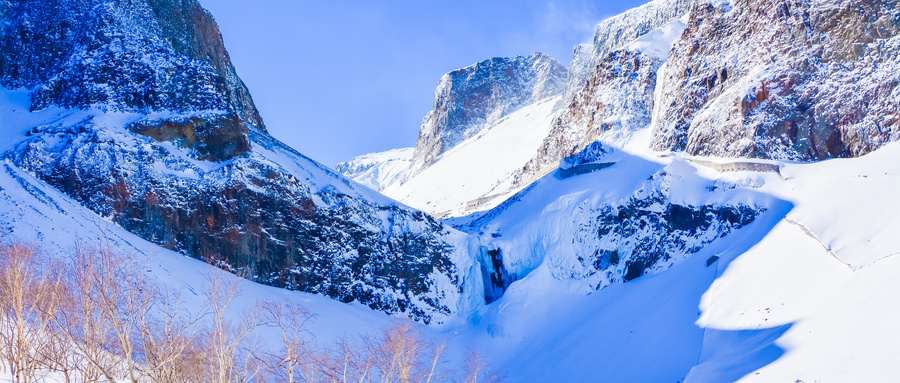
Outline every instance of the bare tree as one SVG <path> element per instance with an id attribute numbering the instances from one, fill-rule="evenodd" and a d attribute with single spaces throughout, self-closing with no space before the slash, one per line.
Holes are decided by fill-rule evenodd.
<path id="1" fill-rule="evenodd" d="M 157 305 L 158 310 L 140 323 L 140 333 L 143 347 L 144 365 L 144 372 L 153 382 L 168 383 L 198 381 L 193 377 L 197 369 L 197 345 L 196 328 L 201 316 L 196 313 L 186 312 L 181 306 L 180 294 L 174 293 L 159 294 L 160 299 Z"/>
<path id="2" fill-rule="evenodd" d="M 121 296 L 123 290 L 132 290 L 125 274 L 129 267 L 123 259 L 110 251 L 76 244 L 69 275 L 68 292 L 55 316 L 56 325 L 68 341 L 86 360 L 83 373 L 86 381 L 93 381 L 100 376 L 111 383 L 115 382 L 118 371 L 125 365 L 125 370 L 134 368 L 133 355 L 134 348 L 131 336 L 138 321 L 133 317 L 147 313 L 139 299 L 129 302 L 127 298 Z M 110 307 L 123 301 L 127 307 L 117 308 Z M 124 361 L 123 355 L 128 355 L 128 361 Z"/>
<path id="3" fill-rule="evenodd" d="M 134 257 L 129 258 L 112 250 L 107 242 L 94 252 L 90 251 L 85 255 L 99 257 L 92 265 L 96 266 L 91 270 L 90 277 L 94 279 L 95 293 L 92 297 L 96 299 L 95 303 L 100 310 L 100 317 L 111 327 L 114 340 L 111 349 L 118 357 L 117 364 L 125 370 L 126 378 L 133 383 L 138 383 L 144 376 L 139 366 L 141 339 L 139 331 L 143 324 L 147 322 L 149 312 L 157 300 L 157 293 L 146 279 L 145 275 L 146 263 L 136 261 Z"/>
<path id="4" fill-rule="evenodd" d="M 241 279 L 216 270 L 210 270 L 207 275 L 207 286 L 205 294 L 208 300 L 211 325 L 207 332 L 208 341 L 207 348 L 210 381 L 218 383 L 241 382 L 251 381 L 261 367 L 255 364 L 253 359 L 257 353 L 254 346 L 248 343 L 248 339 L 254 329 L 261 324 L 261 310 L 248 310 L 238 313 L 233 313 L 229 308 L 233 302 L 240 294 L 239 286 Z"/>
<path id="5" fill-rule="evenodd" d="M 424 337 L 412 321 L 400 320 L 390 324 L 378 338 L 365 338 L 367 350 L 371 355 L 375 371 L 370 379 L 376 379 L 382 383 L 394 383 L 429 382 L 433 381 L 440 372 L 436 370 L 439 359 L 444 349 L 443 344 L 438 345 L 424 341 Z"/>
<path id="6" fill-rule="evenodd" d="M 54 325 L 49 333 L 48 343 L 42 350 L 40 357 L 44 368 L 50 371 L 60 373 L 66 383 L 70 383 L 74 381 L 79 374 L 84 368 L 86 362 L 84 357 L 80 353 L 73 349 L 72 345 L 66 337 L 62 334 L 58 328 Z M 88 381 L 88 379 L 83 380 Z"/>
<path id="7" fill-rule="evenodd" d="M 372 381 L 372 373 L 374 362 L 371 353 L 368 353 L 364 345 L 350 340 L 346 338 L 342 338 L 333 345 L 333 348 L 323 349 L 319 352 L 326 357 L 319 358 L 319 367 L 321 371 L 322 381 L 333 383 L 360 383 Z"/>
<path id="8" fill-rule="evenodd" d="M 501 376 L 491 370 L 489 365 L 485 361 L 482 355 L 478 350 L 471 349 L 467 351 L 465 358 L 463 371 L 464 371 L 466 375 L 464 383 L 476 383 L 480 382 L 489 383 L 498 383 L 502 381 Z"/>
<path id="9" fill-rule="evenodd" d="M 316 356 L 309 339 L 310 335 L 303 326 L 313 315 L 303 306 L 282 301 L 273 302 L 266 301 L 259 304 L 258 308 L 262 313 L 264 322 L 268 325 L 274 327 L 279 331 L 283 345 L 282 349 L 274 353 L 269 353 L 269 358 L 273 360 L 273 366 L 283 374 L 283 379 L 289 383 L 298 382 L 298 378 L 302 378 L 302 382 L 315 382 L 319 371 L 317 364 L 321 363 Z"/>
<path id="10" fill-rule="evenodd" d="M 41 369 L 61 373 L 67 382 L 78 380 L 86 382 L 159 382 L 236 383 L 253 382 L 430 383 L 442 380 L 447 374 L 438 367 L 446 345 L 428 341 L 413 321 L 394 321 L 375 337 L 359 337 L 356 342 L 344 339 L 327 348 L 316 346 L 313 335 L 303 327 L 313 316 L 305 307 L 283 301 L 259 303 L 247 310 L 239 310 L 234 303 L 240 296 L 241 279 L 218 270 L 207 272 L 204 306 L 195 312 L 184 311 L 179 294 L 168 292 L 163 294 L 150 284 L 145 273 L 145 257 L 127 256 L 112 250 L 108 239 L 99 246 L 76 245 L 67 267 L 59 267 L 29 244 L 0 245 L 0 365 L 11 372 L 15 383 L 32 382 Z M 466 383 L 497 382 L 497 376 L 489 373 L 481 355 L 473 351 L 466 358 Z M 263 323 L 275 329 L 281 337 L 276 345 L 262 348 L 251 334 Z M 65 269 L 65 274 L 50 272 Z"/>
<path id="11" fill-rule="evenodd" d="M 51 344 L 50 321 L 46 313 L 53 310 L 57 304 L 54 293 L 57 275 L 51 272 L 52 268 L 49 259 L 39 252 L 35 246 L 18 242 L 0 245 L 0 356 L 11 374 L 14 382 L 26 383 L 33 380 L 38 369 L 44 365 L 41 356 L 48 354 L 45 349 Z"/>

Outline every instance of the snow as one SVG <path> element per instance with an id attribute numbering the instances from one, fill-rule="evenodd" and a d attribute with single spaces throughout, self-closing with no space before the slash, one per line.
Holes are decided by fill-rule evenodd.
<path id="1" fill-rule="evenodd" d="M 3 224 L 0 234 L 4 239 L 14 238 L 37 243 L 47 252 L 64 256 L 72 250 L 77 240 L 87 243 L 107 235 L 115 250 L 132 254 L 143 254 L 150 258 L 147 274 L 157 285 L 183 292 L 186 307 L 201 307 L 206 272 L 225 273 L 202 262 L 162 248 L 133 235 L 97 215 L 48 185 L 15 167 L 5 160 L 0 166 L 0 220 Z M 307 306 L 319 316 L 310 322 L 310 330 L 323 339 L 334 339 L 338 337 L 376 330 L 389 323 L 390 317 L 358 305 L 347 305 L 322 296 L 289 291 L 241 280 L 242 297 L 238 301 L 234 311 L 251 307 L 254 301 L 266 299 L 275 300 L 282 299 Z"/>
<path id="2" fill-rule="evenodd" d="M 485 233 L 501 233 L 501 238 L 483 235 L 483 241 L 510 242 L 504 254 L 513 256 L 506 267 L 533 268 L 526 277 L 513 283 L 501 299 L 487 306 L 481 316 L 473 318 L 475 344 L 493 351 L 494 360 L 511 381 L 590 381 L 601 375 L 607 381 L 762 382 L 814 382 L 895 381 L 900 378 L 900 265 L 900 239 L 896 235 L 897 202 L 889 191 L 899 190 L 900 144 L 895 143 L 864 157 L 809 163 L 780 163 L 783 174 L 745 172 L 721 173 L 692 163 L 682 154 L 662 156 L 647 150 L 624 157 L 610 169 L 562 180 L 550 175 L 480 229 Z M 563 278 L 553 272 L 554 264 L 565 258 L 579 205 L 608 203 L 630 193 L 651 174 L 663 170 L 672 176 L 671 199 L 688 203 L 753 203 L 770 208 L 757 221 L 715 242 L 664 271 L 588 294 L 582 280 Z M 706 268 L 706 260 L 714 254 L 721 259 Z M 814 237 L 792 221 L 809 228 Z"/>
<path id="3" fill-rule="evenodd" d="M 402 185 L 389 185 L 385 194 L 426 211 L 464 214 L 466 201 L 507 192 L 516 196 L 499 206 L 506 195 L 480 208 L 490 210 L 445 222 L 470 225 L 469 253 L 490 247 L 504 248 L 504 267 L 521 275 L 496 302 L 486 305 L 480 300 L 483 288 L 472 267 L 459 301 L 468 308 L 441 326 L 421 326 L 427 336 L 448 340 L 448 366 L 455 366 L 465 349 L 478 348 L 506 381 L 721 382 L 890 382 L 900 380 L 900 291 L 900 198 L 900 143 L 892 143 L 864 157 L 808 163 L 766 161 L 780 166 L 780 173 L 718 172 L 691 160 L 734 161 L 649 151 L 650 128 L 639 130 L 615 147 L 611 168 L 563 179 L 552 172 L 521 191 L 513 188 L 508 176 L 529 160 L 549 131 L 555 98 L 522 109 L 444 154 L 435 164 Z M 725 205 L 745 204 L 767 209 L 753 223 L 717 240 L 697 252 L 671 261 L 665 267 L 626 283 L 609 283 L 597 291 L 601 276 L 573 276 L 573 254 L 598 246 L 577 236 L 587 209 L 611 205 L 664 187 L 672 203 Z M 0 237 L 37 241 L 49 252 L 66 255 L 76 239 L 96 238 L 106 232 L 117 249 L 145 254 L 153 260 L 146 272 L 159 284 L 182 292 L 188 306 L 201 306 L 204 273 L 221 271 L 138 238 L 83 207 L 5 160 L 0 165 Z M 307 326 L 321 343 L 377 331 L 394 319 L 356 304 L 343 304 L 320 296 L 284 290 L 241 281 L 243 294 L 233 309 L 246 309 L 259 299 L 282 299 L 306 305 L 316 316 Z M 8 152 L 35 126 L 75 123 L 93 114 L 109 127 L 121 127 L 143 115 L 52 109 L 28 113 L 27 90 L 0 90 L 0 152 Z M 396 202 L 352 182 L 331 184 L 332 170 L 255 131 L 254 158 L 280 165 L 318 191 L 326 187 L 388 205 Z M 684 23 L 677 20 L 625 47 L 663 57 Z M 369 174 L 379 182 L 400 176 L 400 163 Z M 403 151 L 370 158 L 405 158 Z M 192 161 L 199 170 L 210 171 L 210 163 Z M 184 168 L 179 176 L 196 177 L 193 168 Z M 276 339 L 274 334 L 260 332 L 262 339 Z M 707 267 L 711 256 L 719 260 Z"/>
<path id="4" fill-rule="evenodd" d="M 514 190 L 511 175 L 525 164 L 536 151 L 549 132 L 554 115 L 553 108 L 560 97 L 553 97 L 521 109 L 500 120 L 497 124 L 464 141 L 442 155 L 440 159 L 402 184 L 393 184 L 384 189 L 383 193 L 412 207 L 431 213 L 452 211 L 457 215 L 465 213 L 465 203 L 476 199 L 510 192 Z M 501 197 L 481 209 L 491 207 L 503 201 Z"/>
<path id="5" fill-rule="evenodd" d="M 379 190 L 404 179 L 411 165 L 415 147 L 410 147 L 363 155 L 346 162 L 338 164 L 334 170 L 374 190 Z"/>
<path id="6" fill-rule="evenodd" d="M 639 52 L 658 59 L 664 61 L 666 60 L 671 49 L 686 27 L 686 16 L 671 22 L 640 37 L 620 49 L 632 52 Z"/>

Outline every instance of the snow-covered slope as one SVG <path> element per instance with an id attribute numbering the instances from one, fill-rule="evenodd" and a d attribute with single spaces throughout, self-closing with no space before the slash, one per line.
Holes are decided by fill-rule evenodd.
<path id="1" fill-rule="evenodd" d="M 335 171 L 374 190 L 380 190 L 405 178 L 411 164 L 414 148 L 402 148 L 387 151 L 363 155 L 346 162 L 340 163 L 335 166 Z"/>
<path id="2" fill-rule="evenodd" d="M 889 382 L 900 378 L 900 333 L 893 324 L 900 319 L 900 239 L 895 235 L 900 204 L 886 190 L 900 190 L 900 145 L 892 144 L 865 157 L 809 164 L 777 163 L 781 172 L 717 171 L 715 163 L 728 161 L 679 155 L 661 157 L 650 151 L 628 151 L 602 159 L 617 162 L 611 167 L 567 178 L 552 173 L 492 211 L 453 220 L 462 228 L 480 237 L 483 248 L 496 250 L 483 256 L 486 283 L 505 278 L 506 291 L 473 320 L 476 330 L 490 335 L 476 344 L 493 350 L 494 359 L 512 381 L 591 381 L 600 375 L 604 381 L 766 382 L 779 381 Z M 753 206 L 759 213 L 752 222 L 707 242 L 702 239 L 718 225 L 693 232 L 690 219 L 665 230 L 652 216 L 673 211 L 665 205 L 709 206 L 707 217 L 721 220 L 727 206 Z M 637 243 L 668 246 L 668 250 L 637 279 L 622 278 L 631 246 Z M 628 207 L 628 200 L 654 189 L 665 197 L 649 206 Z M 622 219 L 609 228 L 598 225 L 609 212 Z M 618 266 L 603 255 L 609 248 L 617 250 Z M 640 239 L 644 230 L 654 232 L 649 239 Z"/>
<path id="3" fill-rule="evenodd" d="M 441 326 L 422 328 L 429 337 L 448 340 L 447 368 L 454 368 L 466 349 L 480 349 L 492 368 L 511 382 L 550 381 L 562 382 L 607 381 L 764 382 L 781 381 L 890 382 L 900 378 L 900 334 L 894 324 L 900 321 L 900 242 L 896 238 L 898 202 L 888 191 L 900 189 L 900 146 L 893 144 L 864 157 L 811 164 L 782 163 L 781 174 L 745 172 L 721 173 L 692 163 L 683 156 L 659 157 L 652 153 L 622 153 L 614 167 L 561 180 L 550 174 L 521 198 L 522 208 L 511 206 L 496 215 L 498 239 L 487 233 L 482 239 L 510 242 L 526 226 L 563 236 L 571 235 L 551 217 L 572 214 L 582 204 L 626 195 L 653 173 L 670 172 L 674 194 L 682 203 L 734 202 L 766 205 L 770 208 L 753 222 L 661 270 L 624 283 L 614 283 L 596 292 L 574 278 L 562 278 L 553 272 L 551 257 L 544 258 L 529 274 L 512 283 L 497 301 Z M 105 231 L 120 248 L 153 256 L 148 272 L 156 281 L 186 291 L 202 291 L 203 274 L 209 269 L 204 263 L 158 247 L 122 230 L 37 179 L 5 162 L 0 172 L 0 218 L 4 223 L 4 236 L 40 241 L 46 249 L 66 252 L 73 238 L 95 238 Z M 379 331 L 391 318 L 356 304 L 346 305 L 320 296 L 263 286 L 247 281 L 234 310 L 250 307 L 255 299 L 285 299 L 306 305 L 317 316 L 306 324 L 320 342 Z M 202 296 L 185 293 L 186 305 Z M 520 217 L 521 226 L 512 225 L 514 212 Z M 706 262 L 713 255 L 721 257 L 709 267 Z M 544 216 L 546 224 L 530 219 L 537 215 Z M 259 333 L 262 341 L 276 334 Z"/>
<path id="4" fill-rule="evenodd" d="M 255 267 L 257 272 L 284 261 L 299 263 L 283 269 L 303 289 L 354 302 L 347 304 L 315 295 L 242 282 L 243 296 L 234 308 L 248 309 L 256 298 L 283 298 L 307 305 L 316 316 L 307 326 L 323 342 L 377 331 L 391 319 L 368 308 L 435 321 L 423 329 L 431 338 L 447 340 L 449 364 L 454 367 L 468 348 L 480 349 L 491 367 L 512 382 L 552 381 L 557 382 L 900 382 L 900 278 L 900 199 L 900 143 L 887 143 L 863 157 L 808 163 L 718 158 L 649 150 L 653 129 L 636 123 L 626 136 L 597 145 L 591 142 L 562 168 L 505 197 L 481 200 L 514 187 L 509 175 L 529 159 L 550 131 L 555 99 L 528 106 L 453 148 L 409 182 L 419 182 L 397 198 L 419 201 L 433 213 L 439 208 L 489 210 L 439 222 L 337 175 L 252 127 L 246 130 L 247 150 L 219 161 L 201 160 L 200 146 L 181 145 L 184 138 L 155 139 L 153 126 L 198 127 L 195 117 L 218 119 L 219 111 L 168 110 L 113 112 L 97 109 L 64 109 L 52 105 L 33 113 L 30 89 L 0 90 L 0 95 L 0 224 L 0 237 L 38 241 L 50 252 L 65 253 L 76 237 L 90 241 L 105 233 L 117 248 L 154 257 L 147 272 L 159 283 L 184 292 L 187 301 L 201 304 L 202 277 L 210 267 L 165 248 L 191 253 L 195 244 L 232 251 L 236 267 Z M 677 33 L 661 29 L 625 47 L 604 73 L 661 57 L 658 42 Z M 261 272 L 254 279 L 277 284 L 286 280 Z M 656 75 L 651 71 L 630 71 L 625 74 Z M 275 335 L 261 329 L 261 342 Z"/>
<path id="5" fill-rule="evenodd" d="M 211 262 L 262 283 L 329 296 L 345 302 L 357 301 L 374 309 L 425 321 L 446 318 L 460 308 L 462 285 L 472 264 L 466 237 L 421 212 L 409 208 L 349 180 L 297 152 L 268 135 L 247 90 L 232 66 L 213 17 L 195 0 L 140 0 L 121 2 L 97 0 L 0 2 L 0 131 L 3 137 L 0 157 L 12 167 L 29 174 L 128 231 L 165 248 Z"/>
<path id="6" fill-rule="evenodd" d="M 502 119 L 495 125 L 464 141 L 445 153 L 432 165 L 404 182 L 391 185 L 383 190 L 385 194 L 418 209 L 438 215 L 459 215 L 488 208 L 502 201 L 503 196 L 474 207 L 466 208 L 466 203 L 481 198 L 508 193 L 514 189 L 511 175 L 525 164 L 547 134 L 553 114 L 553 108 L 559 97 L 547 99 L 519 110 Z"/>

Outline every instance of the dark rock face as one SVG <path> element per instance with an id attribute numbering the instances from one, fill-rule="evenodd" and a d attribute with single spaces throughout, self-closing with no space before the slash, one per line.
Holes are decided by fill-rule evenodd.
<path id="1" fill-rule="evenodd" d="M 553 272 L 560 277 L 588 280 L 596 290 L 618 282 L 627 282 L 654 270 L 665 270 L 675 262 L 699 251 L 709 244 L 753 222 L 766 209 L 744 205 L 687 205 L 671 202 L 664 190 L 657 190 L 646 196 L 635 196 L 617 205 L 599 206 L 583 213 L 591 218 L 579 226 L 573 238 L 585 244 L 595 244 L 574 255 L 577 263 L 567 269 L 557 269 Z"/>
<path id="2" fill-rule="evenodd" d="M 657 71 L 664 61 L 664 57 L 653 57 L 642 52 L 623 49 L 629 43 L 684 16 L 692 7 L 694 0 L 656 0 L 605 20 L 596 26 L 593 43 L 576 46 L 568 71 L 568 76 L 563 99 L 563 111 L 554 119 L 552 129 L 533 158 L 515 176 L 515 183 L 520 186 L 530 182 L 545 169 L 556 164 L 562 158 L 572 155 L 610 130 L 625 137 L 632 131 L 648 126 L 653 112 Z"/>
<path id="3" fill-rule="evenodd" d="M 589 273 L 609 273 L 610 280 L 630 281 L 642 275 L 648 270 L 665 263 L 674 257 L 683 256 L 695 253 L 714 240 L 753 222 L 760 212 L 748 206 L 714 206 L 710 205 L 692 206 L 669 203 L 661 193 L 647 198 L 641 199 L 633 198 L 621 206 L 605 207 L 596 212 L 596 217 L 583 230 L 592 229 L 602 245 L 592 255 L 580 256 L 578 259 Z M 664 207 L 661 211 L 657 209 L 658 205 Z"/>
<path id="4" fill-rule="evenodd" d="M 0 4 L 0 17 L 5 23 L 0 29 L 0 84 L 8 88 L 36 88 L 32 96 L 32 111 L 55 105 L 65 108 L 82 108 L 93 106 L 116 111 L 173 111 L 183 113 L 203 111 L 226 111 L 234 114 L 246 123 L 261 130 L 265 128 L 247 89 L 237 75 L 225 50 L 220 33 L 211 15 L 194 0 L 69 0 L 2 0 Z"/>
<path id="5" fill-rule="evenodd" d="M 605 147 L 600 141 L 594 141 L 576 154 L 575 155 L 566 157 L 560 160 L 560 168 L 566 169 L 575 166 L 599 162 L 609 155 L 614 149 L 609 147 Z"/>
<path id="6" fill-rule="evenodd" d="M 681 150 L 697 155 L 804 160 L 860 156 L 900 137 L 900 87 L 900 36 L 900 16 L 897 0 L 860 1 L 744 0 L 735 2 L 732 8 L 716 8 L 706 3 L 693 9 L 687 29 L 671 53 L 660 82 L 662 93 L 652 147 L 661 150 Z"/>
<path id="7" fill-rule="evenodd" d="M 380 205 L 328 186 L 316 191 L 296 174 L 251 152 L 206 170 L 185 159 L 158 142 L 142 136 L 119 136 L 88 121 L 75 126 L 38 128 L 17 151 L 8 155 L 12 161 L 101 215 L 106 216 L 129 231 L 169 249 L 206 260 L 258 282 L 320 294 L 346 302 L 356 301 L 386 313 L 401 313 L 426 322 L 456 311 L 455 300 L 461 285 L 458 268 L 450 257 L 456 250 L 448 240 L 449 230 L 426 214 L 393 205 Z M 254 135 L 254 146 L 268 150 L 290 150 L 259 132 Z M 448 282 L 444 288 L 435 284 L 438 278 Z"/>
<path id="8" fill-rule="evenodd" d="M 147 136 L 159 141 L 171 141 L 182 147 L 191 149 L 194 158 L 217 162 L 226 160 L 249 153 L 251 149 L 248 129 L 244 122 L 234 114 L 224 115 L 200 116 L 174 120 L 141 121 L 130 124 L 127 129 L 135 133 Z"/>
<path id="9" fill-rule="evenodd" d="M 586 223 L 580 226 L 573 238 L 580 238 L 584 241 L 598 244 L 592 253 L 575 254 L 579 267 L 556 271 L 571 277 L 591 280 L 597 289 L 619 282 L 627 282 L 643 275 L 651 270 L 664 270 L 674 262 L 698 251 L 707 245 L 754 221 L 763 210 L 749 206 L 711 205 L 694 206 L 671 203 L 665 194 L 658 192 L 644 198 L 634 197 L 617 206 L 604 206 L 585 213 L 593 217 Z"/>
<path id="10" fill-rule="evenodd" d="M 501 297 L 510 284 L 518 279 L 518 275 L 510 274 L 503 264 L 503 258 L 502 249 L 495 249 L 487 250 L 479 259 L 481 267 L 484 288 L 485 292 L 484 297 L 487 304 L 491 303 Z"/>
<path id="11" fill-rule="evenodd" d="M 523 218 L 523 211 L 514 211 L 515 222 L 521 220 L 524 226 L 516 228 L 516 232 L 488 238 L 482 233 L 503 228 L 505 210 L 513 207 L 501 205 L 478 218 L 457 228 L 475 234 L 480 232 L 484 251 L 479 255 L 486 300 L 491 301 L 500 298 L 513 281 L 545 266 L 552 277 L 561 280 L 575 281 L 587 291 L 599 290 L 611 285 L 630 281 L 652 272 L 661 272 L 726 236 L 740 235 L 739 229 L 751 224 L 768 210 L 764 207 L 724 201 L 708 204 L 690 204 L 673 201 L 669 187 L 681 178 L 662 171 L 652 176 L 631 195 L 620 200 L 605 202 L 590 200 L 579 202 L 566 201 L 567 207 L 550 212 L 532 211 L 535 216 Z M 543 189 L 542 182 L 535 182 L 511 199 L 511 204 L 526 203 L 532 190 Z M 543 207 L 546 189 L 538 192 Z"/>
<path id="12" fill-rule="evenodd" d="M 434 109 L 426 115 L 419 133 L 411 167 L 410 177 L 435 162 L 442 153 L 497 122 L 501 118 L 525 106 L 546 98 L 558 95 L 563 91 L 566 79 L 566 68 L 556 60 L 544 54 L 537 53 L 527 57 L 505 58 L 494 58 L 448 73 L 441 79 L 435 92 Z"/>

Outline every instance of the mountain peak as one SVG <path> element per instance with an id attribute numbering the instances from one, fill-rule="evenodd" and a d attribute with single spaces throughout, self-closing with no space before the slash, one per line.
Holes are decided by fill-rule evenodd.
<path id="1" fill-rule="evenodd" d="M 484 129 L 497 123 L 500 119 L 525 106 L 546 98 L 559 95 L 565 87 L 567 69 L 555 59 L 543 53 L 535 53 L 531 55 L 511 58 L 496 57 L 444 74 L 435 90 L 434 109 L 426 115 L 421 127 L 412 161 L 411 176 L 434 163 L 441 154 Z"/>

